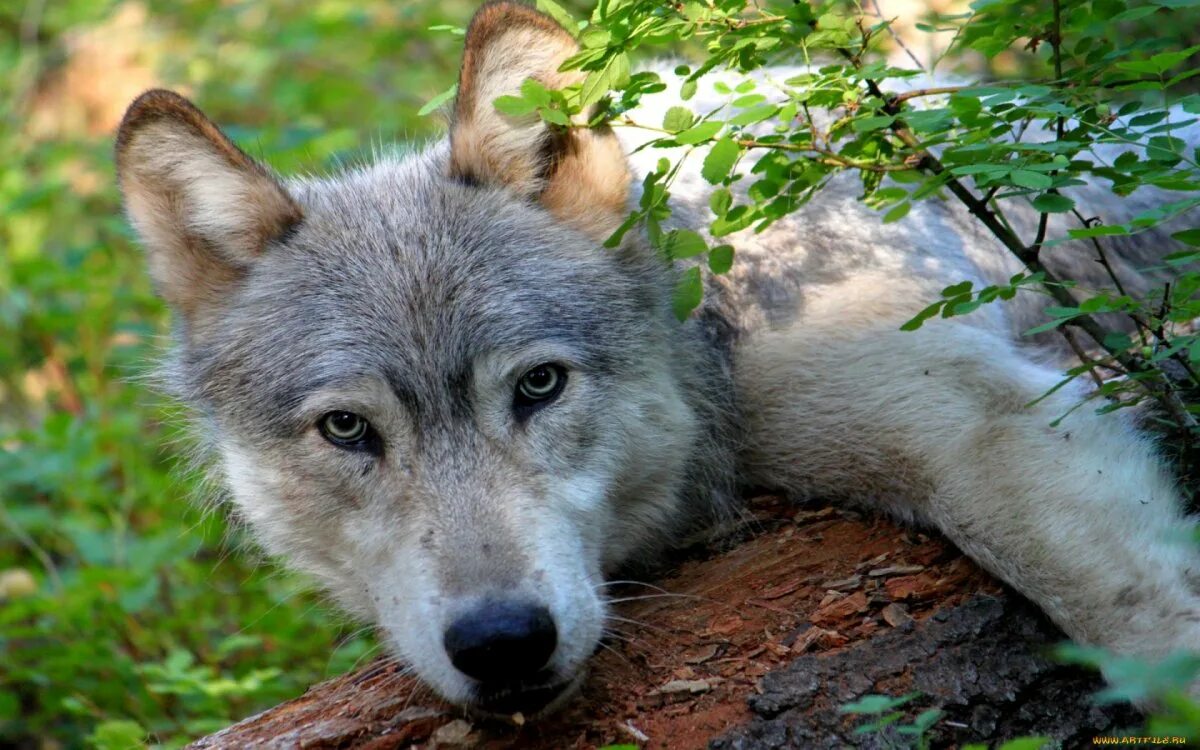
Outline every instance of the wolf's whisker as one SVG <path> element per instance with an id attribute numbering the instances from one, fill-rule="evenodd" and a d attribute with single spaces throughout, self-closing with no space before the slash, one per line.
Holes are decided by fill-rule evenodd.
<path id="1" fill-rule="evenodd" d="M 633 619 L 620 617 L 612 615 L 607 615 L 606 621 L 623 623 L 635 626 L 640 628 L 644 628 L 661 633 L 670 633 L 670 629 Z"/>
<path id="2" fill-rule="evenodd" d="M 658 594 L 650 594 L 615 598 L 606 600 L 608 603 L 613 604 L 636 601 L 667 598 L 676 598 L 696 600 L 703 600 L 706 598 L 690 594 L 660 593 Z"/>
<path id="3" fill-rule="evenodd" d="M 634 642 L 635 638 L 631 635 L 615 629 L 606 627 L 602 631 L 604 637 L 628 643 Z"/>
<path id="4" fill-rule="evenodd" d="M 596 585 L 592 588 L 598 589 L 611 586 L 624 585 L 635 585 L 653 589 L 662 592 L 668 591 L 657 585 L 647 582 L 635 580 L 609 580 Z"/>
<path id="5" fill-rule="evenodd" d="M 633 662 L 624 654 L 610 645 L 600 641 L 598 646 L 615 655 L 627 664 L 632 666 Z"/>

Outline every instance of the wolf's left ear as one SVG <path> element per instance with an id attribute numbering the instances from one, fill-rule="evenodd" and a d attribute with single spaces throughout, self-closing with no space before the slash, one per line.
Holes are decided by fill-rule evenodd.
<path id="1" fill-rule="evenodd" d="M 116 141 L 116 166 L 127 215 L 145 245 L 150 271 L 160 294 L 192 328 L 203 327 L 205 320 L 217 310 L 272 240 L 283 236 L 301 222 L 302 211 L 269 170 L 241 151 L 203 114 L 185 98 L 167 90 L 151 90 L 132 102 L 119 128 Z"/>
<path id="2" fill-rule="evenodd" d="M 606 239 L 625 218 L 630 172 L 619 141 L 608 128 L 551 128 L 535 114 L 516 118 L 496 111 L 493 102 L 498 96 L 518 94 L 522 83 L 531 78 L 554 90 L 583 80 L 584 74 L 578 71 L 560 72 L 557 68 L 579 49 L 575 39 L 554 20 L 523 4 L 502 1 L 486 4 L 476 13 L 468 27 L 451 132 L 450 176 L 466 181 L 505 186 L 523 197 L 538 200 L 550 213 L 597 239 Z"/>

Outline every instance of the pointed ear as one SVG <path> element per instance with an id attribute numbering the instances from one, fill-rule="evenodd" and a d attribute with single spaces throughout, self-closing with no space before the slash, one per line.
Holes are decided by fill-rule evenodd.
<path id="1" fill-rule="evenodd" d="M 517 2 L 492 2 L 481 7 L 468 27 L 451 132 L 450 175 L 464 181 L 505 186 L 523 197 L 539 200 L 553 215 L 598 239 L 606 239 L 625 217 L 630 173 L 620 142 L 608 128 L 561 128 L 548 126 L 535 114 L 517 118 L 497 112 L 492 102 L 500 96 L 518 94 L 522 83 L 531 78 L 554 90 L 583 80 L 580 71 L 559 72 L 559 66 L 579 49 L 575 39 L 553 19 Z"/>
<path id="2" fill-rule="evenodd" d="M 203 113 L 181 96 L 163 89 L 145 92 L 130 105 L 119 128 L 116 141 L 117 172 L 127 214 L 145 246 L 151 273 L 163 298 L 191 325 L 207 312 L 213 311 L 269 243 L 291 231 L 302 219 L 301 210 L 269 170 L 238 149 Z"/>

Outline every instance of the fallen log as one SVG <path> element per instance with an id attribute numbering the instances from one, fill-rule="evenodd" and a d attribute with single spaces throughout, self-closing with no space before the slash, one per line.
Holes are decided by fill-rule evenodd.
<path id="1" fill-rule="evenodd" d="M 930 733 L 936 747 L 1032 734 L 1053 737 L 1069 748 L 1139 721 L 1129 707 L 1094 707 L 1089 697 L 1100 686 L 1095 676 L 1048 661 L 1044 650 L 1063 637 L 1034 608 L 1004 588 L 941 539 L 899 528 L 888 521 L 832 508 L 800 511 L 766 498 L 753 503 L 754 521 L 732 536 L 685 552 L 650 586 L 628 586 L 621 594 L 611 640 L 595 655 L 584 688 L 563 711 L 540 721 L 482 722 L 456 712 L 387 659 L 313 687 L 303 695 L 192 744 L 192 748 L 405 748 L 410 747 L 587 748 L 626 743 L 648 748 L 711 748 L 725 750 L 790 747 L 893 747 L 894 736 L 855 734 L 862 718 L 841 713 L 840 706 L 869 694 L 921 694 L 903 709 L 910 715 L 933 706 L 945 712 Z"/>

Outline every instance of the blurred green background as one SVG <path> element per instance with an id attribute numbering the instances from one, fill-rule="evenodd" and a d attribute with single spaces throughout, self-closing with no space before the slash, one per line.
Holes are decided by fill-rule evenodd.
<path id="1" fill-rule="evenodd" d="M 438 117 L 418 117 L 420 106 L 454 82 L 460 37 L 428 27 L 465 24 L 475 2 L 377 2 L 372 0 L 123 2 L 0 2 L 0 454 L 0 746 L 34 747 L 123 746 L 145 733 L 172 746 L 300 693 L 311 683 L 349 668 L 374 648 L 371 635 L 347 625 L 299 582 L 258 558 L 244 539 L 191 500 L 204 494 L 176 457 L 187 450 L 179 414 L 143 384 L 170 328 L 143 271 L 141 255 L 120 213 L 111 160 L 111 135 L 127 103 L 144 88 L 164 84 L 193 98 L 247 150 L 283 171 L 325 171 L 368 154 L 372 144 L 427 136 L 441 127 Z"/>

